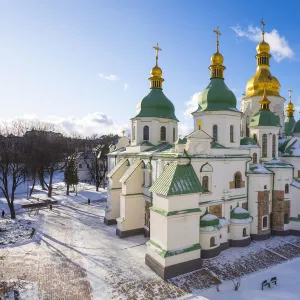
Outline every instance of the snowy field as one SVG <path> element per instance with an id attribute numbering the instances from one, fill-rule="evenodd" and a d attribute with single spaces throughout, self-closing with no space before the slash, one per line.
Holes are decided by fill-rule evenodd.
<path id="1" fill-rule="evenodd" d="M 241 286 L 237 292 L 233 291 L 233 283 L 230 281 L 225 282 L 219 286 L 220 292 L 217 292 L 216 288 L 211 288 L 204 291 L 196 292 L 194 293 L 200 296 L 194 299 L 213 300 L 217 300 L 221 299 L 228 300 L 265 300 L 269 299 L 278 300 L 300 300 L 300 278 L 299 274 L 300 266 L 300 258 L 295 259 L 263 271 L 255 273 L 249 276 L 243 277 L 241 281 Z M 261 285 L 262 281 L 267 280 L 269 281 L 272 277 L 277 277 L 278 282 L 277 285 L 271 285 L 271 288 L 266 287 L 261 291 Z"/>
<path id="2" fill-rule="evenodd" d="M 0 261 L 0 269 L 4 280 L 12 280 L 25 273 L 29 289 L 21 293 L 23 300 L 55 300 L 126 299 L 130 300 L 141 299 L 200 299 L 205 300 L 226 299 L 299 299 L 300 276 L 297 276 L 300 268 L 300 237 L 274 237 L 267 241 L 256 242 L 245 248 L 231 248 L 221 253 L 217 258 L 203 261 L 203 269 L 165 281 L 158 277 L 144 262 L 147 238 L 141 235 L 122 239 L 116 236 L 116 226 L 106 226 L 103 222 L 107 195 L 105 190 L 95 191 L 95 187 L 85 184 L 79 186 L 77 195 L 72 191 L 69 197 L 65 195 L 65 188 L 60 178 L 57 178 L 52 199 L 60 203 L 54 206 L 52 212 L 48 209 L 41 209 L 38 214 L 29 216 L 27 212 L 20 208 L 22 203 L 27 203 L 26 192 L 18 194 L 18 209 L 16 230 L 21 239 L 0 247 L 0 255 L 4 256 Z M 274 276 L 278 277 L 278 284 L 261 292 L 261 282 Z M 238 275 L 242 275 L 241 286 L 237 292 L 233 290 L 232 279 Z M 47 199 L 46 191 L 38 190 L 33 195 L 34 199 Z M 36 235 L 32 240 L 28 236 L 31 226 L 36 227 Z M 6 200 L 0 197 L 0 207 L 7 209 Z M 87 199 L 91 199 L 91 205 L 87 204 Z M 215 289 L 219 282 L 219 292 Z"/>

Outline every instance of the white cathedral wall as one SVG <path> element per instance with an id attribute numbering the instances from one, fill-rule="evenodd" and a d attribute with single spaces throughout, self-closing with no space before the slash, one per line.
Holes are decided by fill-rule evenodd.
<path id="1" fill-rule="evenodd" d="M 201 128 L 204 131 L 212 137 L 213 137 L 213 125 L 218 125 L 218 138 L 217 142 L 226 147 L 240 147 L 240 126 L 241 114 L 240 112 L 222 111 L 206 111 L 208 112 L 198 113 L 194 117 L 194 129 L 197 130 L 199 125 L 197 123 L 200 119 L 202 123 Z M 233 125 L 234 129 L 234 138 L 232 143 L 230 140 L 230 126 Z"/>
<path id="2" fill-rule="evenodd" d="M 192 209 L 197 208 L 199 207 L 198 202 L 199 204 L 199 194 L 195 193 L 195 194 L 178 195 L 170 196 L 165 196 L 157 194 L 153 194 L 153 206 L 164 210 L 168 212 L 177 211 L 182 211 L 188 209 Z"/>
<path id="3" fill-rule="evenodd" d="M 298 217 L 299 214 L 300 216 L 300 189 L 293 186 L 290 186 L 290 197 L 291 201 L 290 212 L 290 216 L 293 217 Z M 299 223 L 300 225 L 300 222 Z"/>
<path id="4" fill-rule="evenodd" d="M 173 216 L 167 217 L 167 243 L 165 249 L 170 250 L 183 248 L 191 246 L 199 242 L 199 231 L 200 213 L 193 213 L 189 214 L 184 214 Z M 152 227 L 152 221 L 151 224 Z M 162 230 L 162 228 L 159 229 Z"/>
<path id="5" fill-rule="evenodd" d="M 220 244 L 225 243 L 228 241 L 228 225 L 223 227 L 220 230 L 220 237 L 219 235 L 220 240 Z"/>
<path id="6" fill-rule="evenodd" d="M 252 96 L 254 97 L 244 98 L 241 100 L 242 104 L 241 110 L 244 114 L 244 116 L 242 120 L 243 136 L 247 135 L 246 134 L 246 120 L 247 116 L 250 116 L 250 121 L 253 116 L 256 113 L 260 110 L 260 106 L 259 102 L 262 98 L 262 96 Z M 284 123 L 284 108 L 285 98 L 276 96 L 267 96 L 268 98 L 271 102 L 270 106 L 270 110 L 280 117 L 280 123 L 283 129 Z"/>
<path id="7" fill-rule="evenodd" d="M 213 171 L 210 178 L 211 182 L 210 184 L 211 188 L 209 192 L 201 194 L 199 200 L 200 204 L 207 201 L 219 200 L 226 195 L 231 198 L 238 197 L 246 197 L 247 179 L 245 175 L 246 162 L 250 158 L 244 158 L 240 159 L 234 158 L 230 158 L 226 159 L 210 159 L 206 160 L 202 159 L 197 160 L 193 159 L 192 164 L 201 184 L 204 175 L 206 174 L 200 172 L 201 167 L 208 162 L 212 167 Z M 245 187 L 241 188 L 234 189 L 230 189 L 229 184 L 231 182 L 234 180 L 234 174 L 239 171 L 242 176 L 242 181 L 245 181 Z"/>
<path id="8" fill-rule="evenodd" d="M 120 216 L 117 220 L 117 227 L 120 231 L 124 231 L 143 228 L 144 226 L 144 222 L 145 204 L 143 195 L 137 194 L 139 195 L 129 195 L 131 196 L 121 194 L 120 197 Z"/>
<path id="9" fill-rule="evenodd" d="M 231 233 L 231 239 L 234 240 L 241 240 L 249 238 L 250 234 L 250 224 L 232 224 L 230 225 Z M 243 229 L 246 228 L 246 236 L 243 236 Z"/>
<path id="10" fill-rule="evenodd" d="M 273 158 L 272 153 L 272 148 L 273 136 L 275 133 L 276 138 L 275 157 L 278 157 L 278 139 L 279 127 L 269 126 L 262 126 L 258 127 L 250 127 L 250 137 L 254 138 L 253 137 L 255 133 L 256 134 L 258 142 L 258 143 L 262 148 L 262 138 L 263 134 L 267 134 L 267 157 L 263 157 L 262 154 L 262 149 L 261 147 L 260 150 L 260 157 L 263 161 L 267 161 L 272 159 Z"/>
<path id="11" fill-rule="evenodd" d="M 293 169 L 291 168 L 283 169 L 285 168 L 269 168 L 275 173 L 274 180 L 274 190 L 285 190 L 285 184 L 289 184 L 292 182 L 293 176 Z M 290 193 L 284 195 L 285 200 L 289 200 L 290 198 Z"/>
<path id="12" fill-rule="evenodd" d="M 173 144 L 178 138 L 178 126 L 177 121 L 169 119 L 161 118 L 150 118 L 142 117 L 144 118 L 139 118 L 132 120 L 132 125 L 131 132 L 135 126 L 136 131 L 135 136 L 135 140 L 133 139 L 134 133 L 131 134 L 131 146 L 135 146 L 140 143 L 144 141 L 143 136 L 143 129 L 145 125 L 149 126 L 149 142 L 155 145 L 159 144 L 161 142 L 165 142 L 165 141 L 161 141 L 160 136 L 160 127 L 165 126 L 166 128 L 166 142 Z M 173 128 L 175 128 L 175 141 L 173 139 Z"/>
<path id="13" fill-rule="evenodd" d="M 300 170 L 300 157 L 289 157 L 284 156 L 280 157 L 280 160 L 284 161 L 293 165 L 294 169 L 294 172 L 293 176 L 297 178 L 298 178 L 298 173 Z"/>
<path id="14" fill-rule="evenodd" d="M 214 231 L 200 231 L 199 233 L 199 237 L 200 241 L 201 249 L 206 250 L 210 250 L 219 247 L 220 243 L 220 230 L 216 230 Z M 215 239 L 215 246 L 211 247 L 210 244 L 210 240 L 213 236 Z"/>

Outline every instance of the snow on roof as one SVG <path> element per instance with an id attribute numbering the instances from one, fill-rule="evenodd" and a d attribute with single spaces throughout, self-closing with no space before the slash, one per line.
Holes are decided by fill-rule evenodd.
<path id="1" fill-rule="evenodd" d="M 226 226 L 230 224 L 228 220 L 224 218 L 219 218 L 219 223 L 221 227 L 222 227 Z"/>
<path id="2" fill-rule="evenodd" d="M 273 158 L 273 159 L 264 163 L 265 167 L 270 168 L 293 168 L 293 165 L 290 164 L 283 161 L 281 161 L 275 158 Z"/>
<path id="3" fill-rule="evenodd" d="M 231 219 L 228 221 L 232 224 L 247 224 L 252 222 L 252 217 L 250 217 L 246 219 Z"/>
<path id="4" fill-rule="evenodd" d="M 120 181 L 121 183 L 125 183 L 127 179 L 131 176 L 141 163 L 142 163 L 144 162 L 140 159 L 136 159 L 136 161 L 134 161 L 134 162 L 127 170 L 121 178 Z"/>
<path id="5" fill-rule="evenodd" d="M 298 179 L 294 178 L 291 184 L 293 186 L 299 189 L 300 189 L 300 179 Z"/>
<path id="6" fill-rule="evenodd" d="M 272 174 L 272 172 L 267 169 L 262 165 L 260 164 L 251 164 L 249 168 L 249 172 L 247 173 L 263 174 Z"/>
<path id="7" fill-rule="evenodd" d="M 213 220 L 218 219 L 218 217 L 212 214 L 208 213 L 209 214 L 204 215 L 201 219 L 205 221 L 209 221 Z"/>
<path id="8" fill-rule="evenodd" d="M 300 156 L 300 141 L 297 137 L 291 139 L 285 144 L 285 148 L 284 146 L 280 149 L 282 153 L 282 156 Z"/>
<path id="9" fill-rule="evenodd" d="M 116 165 L 107 175 L 108 178 L 111 178 L 124 163 L 127 162 L 127 163 L 129 162 L 128 159 L 123 159 L 119 161 Z"/>
<path id="10" fill-rule="evenodd" d="M 236 207 L 234 210 L 235 213 L 240 214 L 247 213 L 249 212 L 245 209 L 241 207 Z"/>

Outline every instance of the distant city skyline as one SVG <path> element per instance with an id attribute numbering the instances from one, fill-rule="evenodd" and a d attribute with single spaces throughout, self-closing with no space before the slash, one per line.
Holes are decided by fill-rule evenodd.
<path id="1" fill-rule="evenodd" d="M 227 1 L 215 1 L 211 3 L 207 1 L 153 1 L 149 2 L 131 1 L 54 1 L 33 1 L 0 1 L 0 22 L 1 34 L 0 63 L 0 98 L 3 104 L 0 111 L 0 120 L 10 120 L 18 118 L 43 120 L 55 123 L 62 129 L 69 133 L 74 132 L 84 135 L 112 133 L 121 134 L 122 129 L 129 129 L 129 119 L 134 116 L 137 103 L 148 93 L 149 87 L 148 79 L 150 70 L 155 64 L 155 52 L 152 47 L 158 43 L 162 50 L 159 54 L 159 66 L 163 69 L 164 93 L 175 105 L 177 117 L 180 121 L 179 130 L 182 136 L 192 129 L 192 119 L 190 114 L 195 108 L 197 95 L 209 84 L 209 73 L 210 57 L 215 51 L 215 35 L 213 31 L 218 25 L 221 31 L 220 50 L 224 57 L 226 85 L 236 94 L 238 105 L 244 91 L 246 83 L 254 74 L 256 66 L 255 57 L 257 44 L 261 39 L 261 27 L 260 21 L 263 17 L 266 24 L 266 40 L 271 44 L 271 72 L 281 82 L 281 95 L 288 100 L 288 88 L 293 90 L 292 100 L 296 107 L 295 118 L 298 119 L 300 110 L 299 63 L 298 12 L 300 4 L 295 1 L 276 3 L 276 7 L 265 4 L 260 1 L 245 2 Z"/>

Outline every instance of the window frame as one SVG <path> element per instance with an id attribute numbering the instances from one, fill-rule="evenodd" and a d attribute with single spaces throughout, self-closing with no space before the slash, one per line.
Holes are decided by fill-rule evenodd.
<path id="1" fill-rule="evenodd" d="M 167 139 L 166 127 L 165 126 L 161 126 L 160 129 L 160 141 L 166 141 Z"/>
<path id="2" fill-rule="evenodd" d="M 144 125 L 143 130 L 143 140 L 145 141 L 149 141 L 150 137 L 150 129 L 148 125 Z M 147 138 L 147 139 L 145 138 L 146 136 Z"/>

